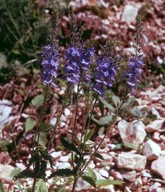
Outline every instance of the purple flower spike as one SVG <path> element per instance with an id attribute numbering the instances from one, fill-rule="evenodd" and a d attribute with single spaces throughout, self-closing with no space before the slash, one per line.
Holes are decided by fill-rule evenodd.
<path id="1" fill-rule="evenodd" d="M 43 54 L 42 55 L 43 59 L 41 63 L 42 67 L 42 73 L 41 77 L 43 82 L 47 84 L 50 84 L 54 86 L 55 85 L 53 81 L 53 79 L 57 77 L 57 72 L 59 64 L 58 56 L 59 58 L 58 46 L 51 47 L 53 46 L 50 45 L 48 45 L 43 48 L 45 49 Z"/>
<path id="2" fill-rule="evenodd" d="M 141 60 L 141 56 L 137 56 L 133 55 L 129 61 L 128 66 L 127 64 L 128 68 L 126 72 L 125 71 L 125 76 L 127 79 L 127 83 L 130 88 L 131 91 L 134 95 L 136 88 L 137 90 L 137 86 L 140 81 L 142 72 L 141 66 L 142 68 L 144 65 L 143 61 Z"/>
<path id="3" fill-rule="evenodd" d="M 115 79 L 116 71 L 116 67 L 113 61 L 109 58 L 102 56 L 97 60 L 97 66 L 96 66 L 94 75 L 95 83 L 93 88 L 101 97 L 105 97 L 104 94 L 105 89 L 108 85 L 108 87 L 112 87 L 114 79 Z"/>
<path id="4" fill-rule="evenodd" d="M 94 54 L 94 49 L 92 48 L 86 50 L 82 47 L 79 47 L 69 46 L 66 52 L 66 58 L 67 62 L 64 68 L 65 76 L 67 81 L 73 85 L 74 85 L 80 82 L 81 78 L 82 79 L 88 82 L 90 81 L 90 75 L 88 74 L 90 67 L 91 62 L 90 61 L 91 58 Z"/>

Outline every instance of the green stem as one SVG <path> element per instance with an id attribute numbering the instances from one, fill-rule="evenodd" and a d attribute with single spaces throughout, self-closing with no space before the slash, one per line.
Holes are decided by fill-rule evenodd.
<path id="1" fill-rule="evenodd" d="M 48 93 L 48 86 L 46 86 L 44 94 L 44 99 L 43 106 L 41 112 L 39 116 L 39 119 L 37 124 L 36 133 L 33 140 L 33 151 L 36 150 L 38 150 L 40 135 L 40 127 L 43 120 L 45 109 L 46 102 Z M 35 188 L 37 180 L 37 178 L 34 178 L 33 182 L 32 191 L 33 192 L 35 192 Z M 34 165 L 33 163 L 33 168 L 35 168 Z M 36 145 L 36 149 L 35 147 Z"/>
<path id="2" fill-rule="evenodd" d="M 74 192 L 75 190 L 75 189 L 77 182 L 78 179 L 76 175 L 74 178 L 74 181 L 71 192 Z"/>

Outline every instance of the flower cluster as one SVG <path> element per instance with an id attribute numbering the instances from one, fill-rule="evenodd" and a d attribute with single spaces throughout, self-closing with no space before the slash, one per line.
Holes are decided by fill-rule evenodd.
<path id="1" fill-rule="evenodd" d="M 141 56 L 138 56 L 132 55 L 132 57 L 131 57 L 127 66 L 128 68 L 125 73 L 125 78 L 126 76 L 128 86 L 129 86 L 132 93 L 135 93 L 135 91 L 139 82 L 140 82 L 141 75 L 142 73 L 142 69 L 141 69 L 144 65 L 143 61 L 141 60 Z"/>
<path id="2" fill-rule="evenodd" d="M 94 49 L 92 48 L 90 48 L 86 50 L 81 46 L 80 47 L 70 46 L 66 51 L 66 59 L 67 63 L 65 64 L 64 69 L 65 76 L 67 81 L 73 85 L 74 85 L 80 82 L 80 80 L 84 80 L 88 82 L 90 81 L 90 74 L 89 74 L 91 62 L 91 57 L 93 57 L 94 53 Z"/>
<path id="3" fill-rule="evenodd" d="M 47 84 L 55 85 L 53 81 L 53 79 L 57 77 L 57 72 L 59 64 L 59 61 L 58 56 L 59 58 L 58 46 L 56 45 L 54 46 L 48 45 L 44 47 L 45 49 L 43 54 L 42 55 L 43 60 L 42 61 L 41 63 L 42 67 L 42 81 Z"/>
<path id="4" fill-rule="evenodd" d="M 93 88 L 101 97 L 105 97 L 104 94 L 105 89 L 108 85 L 108 87 L 112 87 L 114 79 L 115 79 L 116 72 L 116 68 L 115 63 L 109 58 L 104 56 L 100 56 L 97 61 L 97 65 L 95 69 L 94 78 L 95 83 Z"/>

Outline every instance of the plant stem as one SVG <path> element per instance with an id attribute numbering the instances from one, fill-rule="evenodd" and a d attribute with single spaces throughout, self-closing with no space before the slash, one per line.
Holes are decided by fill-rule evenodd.
<path id="1" fill-rule="evenodd" d="M 32 192 L 35 192 L 35 188 L 37 180 L 37 178 L 34 178 L 32 189 Z"/>
<path id="2" fill-rule="evenodd" d="M 74 181 L 71 192 L 74 192 L 75 190 L 76 185 L 77 183 L 78 177 L 76 175 L 74 178 Z"/>

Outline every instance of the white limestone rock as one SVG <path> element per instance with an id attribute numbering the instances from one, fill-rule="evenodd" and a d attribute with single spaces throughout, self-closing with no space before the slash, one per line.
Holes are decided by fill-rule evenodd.
<path id="1" fill-rule="evenodd" d="M 165 156 L 160 156 L 157 160 L 153 161 L 151 165 L 151 170 L 155 173 L 161 176 L 164 181 L 165 179 Z"/>
<path id="2" fill-rule="evenodd" d="M 146 157 L 138 154 L 125 153 L 121 153 L 120 155 L 119 153 L 117 160 L 117 164 L 118 168 L 120 168 L 132 170 L 140 171 L 144 170 L 146 165 L 147 159 Z"/>
<path id="3" fill-rule="evenodd" d="M 134 171 L 123 170 L 120 172 L 122 177 L 126 180 L 132 182 L 134 182 L 136 178 L 136 171 L 132 170 Z"/>
<path id="4" fill-rule="evenodd" d="M 163 124 L 165 123 L 165 119 L 157 119 L 159 120 L 152 121 L 150 124 L 146 125 L 145 129 L 146 129 L 147 132 L 153 132 L 157 131 L 161 132 L 162 129 L 163 131 Z"/>
<path id="5" fill-rule="evenodd" d="M 131 144 L 136 146 L 138 148 L 139 145 L 142 144 L 146 136 L 145 125 L 140 121 L 136 121 L 132 123 L 130 123 L 124 120 L 122 120 L 118 123 L 118 127 L 119 133 L 124 144 L 127 145 L 127 143 L 131 143 Z"/>
<path id="6" fill-rule="evenodd" d="M 148 139 L 148 141 L 144 143 L 143 149 L 143 153 L 147 158 L 149 160 L 153 160 L 158 159 L 158 158 L 160 154 L 161 149 L 159 145 L 150 139 L 149 141 Z"/>
<path id="7" fill-rule="evenodd" d="M 122 21 L 130 22 L 135 21 L 138 13 L 139 7 L 140 6 L 135 5 L 135 6 L 128 4 L 127 4 L 124 9 L 122 16 Z"/>

